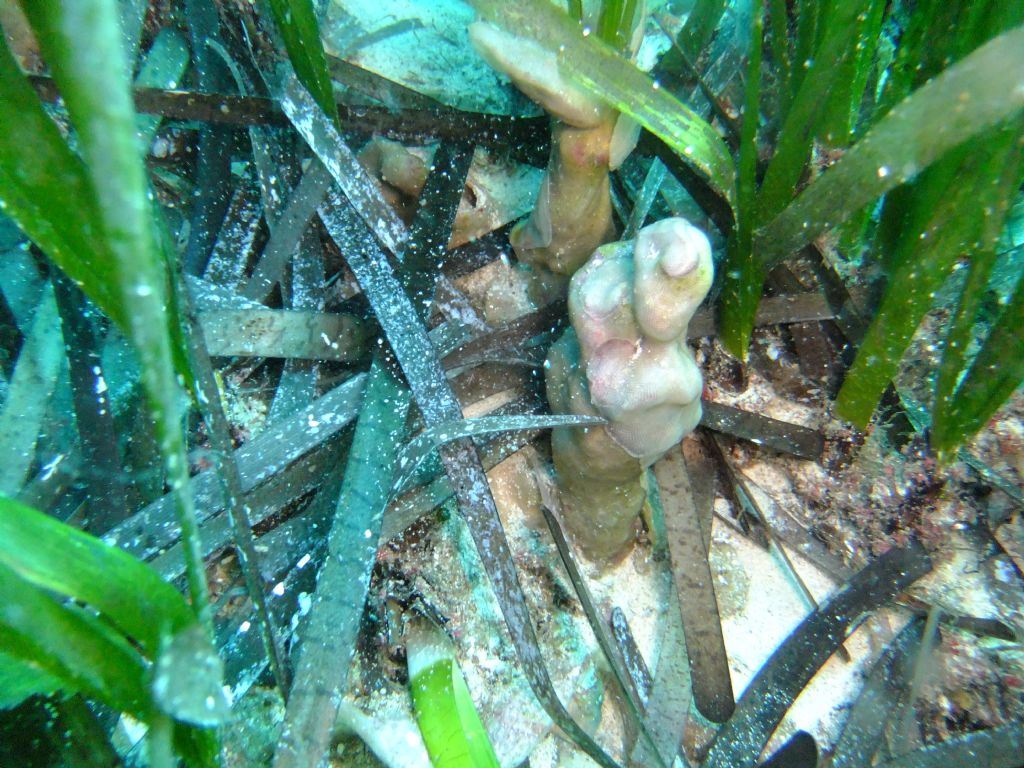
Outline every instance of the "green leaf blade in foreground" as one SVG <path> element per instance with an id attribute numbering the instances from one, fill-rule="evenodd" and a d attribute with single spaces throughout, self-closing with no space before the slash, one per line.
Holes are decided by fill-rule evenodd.
<path id="1" fill-rule="evenodd" d="M 26 11 L 37 33 L 80 140 L 80 148 L 98 210 L 100 233 L 106 240 L 115 262 L 114 275 L 123 300 L 144 288 L 149 301 L 136 303 L 140 305 L 163 303 L 165 292 L 164 279 L 149 218 L 146 180 L 135 136 L 135 118 L 126 71 L 128 66 L 120 52 L 116 6 L 111 1 L 68 4 L 50 0 L 25 4 Z M 125 257 L 129 249 L 135 250 L 135 258 L 130 264 Z M 94 40 L 86 42 L 88 32 L 96 36 Z"/>
<path id="2" fill-rule="evenodd" d="M 805 189 L 785 210 L 755 234 L 755 247 L 766 269 L 845 219 L 882 194 L 912 178 L 947 151 L 1024 109 L 1024 27 L 1017 27 L 987 43 L 908 96 L 881 119 L 839 161 Z"/>
<path id="3" fill-rule="evenodd" d="M 0 652 L 0 710 L 12 708 L 34 695 L 51 695 L 62 688 L 61 680 L 35 663 L 10 655 L 5 652 Z"/>
<path id="4" fill-rule="evenodd" d="M 688 164 L 694 167 L 708 182 L 714 191 L 732 206 L 735 201 L 735 167 L 724 141 L 710 125 L 632 64 L 620 58 L 594 41 L 585 45 L 591 52 L 585 59 L 576 55 L 574 46 L 568 45 L 559 56 L 560 68 L 572 81 L 620 112 L 626 114 L 662 140 Z"/>
<path id="5" fill-rule="evenodd" d="M 0 646 L 12 657 L 34 665 L 62 683 L 61 687 L 70 692 L 80 691 L 119 710 L 144 720 L 152 713 L 152 703 L 145 683 L 146 668 L 140 655 L 121 637 L 95 616 L 73 606 L 63 605 L 41 589 L 30 584 L 5 565 L 0 564 Z"/>
<path id="6" fill-rule="evenodd" d="M 1024 380 L 1024 278 L 1018 282 L 1014 294 L 996 322 L 995 326 L 966 374 L 948 408 L 940 408 L 935 415 L 931 437 L 932 447 L 940 456 L 951 451 L 982 428 L 1000 406 Z"/>
<path id="7" fill-rule="evenodd" d="M 1024 118 L 1018 118 L 1011 127 L 1012 137 L 1004 140 L 1018 144 L 1010 147 L 1010 155 L 1000 174 L 1001 190 L 986 202 L 981 217 L 980 236 L 967 268 L 968 275 L 947 334 L 936 384 L 935 399 L 932 409 L 934 422 L 948 420 L 950 410 L 957 407 L 954 394 L 963 373 L 974 329 L 981 313 L 994 267 L 998 259 L 997 248 L 1004 225 L 1008 232 L 1013 224 L 1011 210 L 1012 199 L 1019 189 L 1022 179 L 1022 150 L 1024 146 Z M 1007 348 L 1006 361 L 1013 365 L 1017 359 L 1024 358 L 1024 347 Z M 999 329 L 998 320 L 993 330 Z"/>
<path id="8" fill-rule="evenodd" d="M 434 768 L 498 768 L 499 764 L 474 707 L 462 675 L 452 658 L 436 662 L 421 672 L 411 683 L 418 723 Z"/>
<path id="9" fill-rule="evenodd" d="M 99 232 L 95 226 L 96 218 L 85 167 L 66 144 L 18 67 L 4 40 L 0 39 L 0 158 L 0 209 L 17 223 L 24 233 L 42 248 L 58 266 L 84 289 L 112 320 L 124 328 L 126 319 L 113 289 L 114 274 Z"/>
<path id="10" fill-rule="evenodd" d="M 756 145 L 753 159 L 749 157 L 748 144 L 741 144 L 740 197 L 737 215 L 737 233 L 730 241 L 721 302 L 721 330 L 723 342 L 732 354 L 745 361 L 767 270 L 752 245 L 751 229 L 770 220 L 789 204 L 807 168 L 815 138 L 828 133 L 828 122 L 842 123 L 841 135 L 829 140 L 832 145 L 846 144 L 852 99 L 859 105 L 860 95 L 851 95 L 851 85 L 842 81 L 853 79 L 853 68 L 857 55 L 857 43 L 868 17 L 861 2 L 841 0 L 821 19 L 827 26 L 812 58 L 817 64 L 812 76 L 804 76 L 800 86 L 786 110 L 775 151 L 754 201 L 744 201 L 743 187 L 755 184 L 753 175 L 742 167 L 744 163 L 756 162 Z M 761 49 L 755 46 L 749 59 L 745 114 L 757 115 L 757 103 L 751 106 L 750 95 L 760 75 Z M 784 24 L 784 13 L 773 19 L 781 28 Z M 762 33 L 758 32 L 754 39 L 761 41 Z M 884 3 L 873 3 L 880 8 Z"/>
<path id="11" fill-rule="evenodd" d="M 450 642 L 441 630 L 422 618 L 413 620 L 407 638 L 407 657 L 409 661 L 409 682 L 418 726 L 434 768 L 498 768 L 499 764 L 492 745 L 477 712 L 462 674 L 454 657 Z"/>
<path id="12" fill-rule="evenodd" d="M 851 43 L 853 50 L 846 58 L 844 70 L 835 82 L 838 92 L 835 98 L 830 99 L 828 106 L 831 112 L 821 124 L 818 135 L 832 147 L 846 147 L 853 139 L 857 123 L 861 116 L 861 108 L 869 78 L 875 66 L 876 54 L 881 37 L 883 23 L 889 3 L 884 0 L 871 0 L 867 9 L 856 18 L 855 28 L 857 37 Z"/>
<path id="13" fill-rule="evenodd" d="M 321 40 L 315 11 L 311 0 L 270 0 L 270 7 L 286 48 L 290 60 L 298 78 L 335 125 L 340 127 L 327 61 Z"/>
<path id="14" fill-rule="evenodd" d="M 0 563 L 34 585 L 90 605 L 115 624 L 122 632 L 136 640 L 151 659 L 156 657 L 162 633 L 173 634 L 193 622 L 192 614 L 181 594 L 150 568 L 124 552 L 36 510 L 9 499 L 0 498 Z"/>
<path id="15" fill-rule="evenodd" d="M 732 206 L 735 198 L 735 165 L 724 141 L 709 124 L 655 83 L 650 77 L 593 35 L 585 35 L 579 24 L 545 0 L 507 4 L 496 0 L 473 0 L 472 4 L 481 16 L 514 34 L 525 36 L 558 53 L 560 72 L 574 83 L 620 112 L 629 116 L 660 138 L 706 179 L 714 191 Z"/>
<path id="16" fill-rule="evenodd" d="M 127 64 L 121 45 L 118 11 L 115 0 L 96 0 L 86 3 L 67 3 L 56 0 L 41 0 L 23 5 L 66 104 L 86 165 L 91 199 L 95 200 L 97 229 L 113 267 L 113 290 L 126 318 L 127 331 L 139 357 L 141 376 L 176 502 L 186 550 L 188 581 L 194 611 L 209 626 L 208 591 L 203 570 L 194 507 L 189 493 L 186 455 L 179 417 L 179 388 L 174 367 L 177 359 L 181 374 L 188 376 L 186 352 L 170 297 L 169 267 L 159 241 L 136 132 L 136 116 L 133 105 Z M 53 209 L 45 212 L 49 220 L 57 220 L 65 212 Z"/>

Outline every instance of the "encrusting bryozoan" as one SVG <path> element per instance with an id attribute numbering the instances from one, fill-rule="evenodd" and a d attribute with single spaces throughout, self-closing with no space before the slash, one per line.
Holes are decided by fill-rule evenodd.
<path id="1" fill-rule="evenodd" d="M 639 132 L 636 124 L 575 87 L 560 76 L 556 55 L 532 40 L 509 33 L 488 22 L 478 21 L 469 26 L 469 34 L 474 47 L 491 66 L 509 76 L 517 87 L 553 117 L 551 156 L 533 213 L 513 230 L 510 240 L 519 260 L 534 267 L 543 267 L 561 275 L 572 275 L 598 246 L 615 237 L 608 173 L 622 162 L 635 145 Z"/>
<path id="2" fill-rule="evenodd" d="M 627 552 L 634 535 L 634 525 L 646 495 L 641 480 L 644 470 L 697 426 L 701 416 L 702 375 L 686 342 L 688 322 L 711 286 L 713 271 L 710 245 L 704 234 L 682 218 L 672 218 L 642 228 L 636 240 L 603 245 L 572 278 L 569 295 L 570 327 L 551 348 L 546 367 L 547 395 L 553 412 L 604 416 L 609 422 L 604 427 L 555 429 L 551 440 L 565 523 L 587 556 L 599 562 L 613 561 Z"/>

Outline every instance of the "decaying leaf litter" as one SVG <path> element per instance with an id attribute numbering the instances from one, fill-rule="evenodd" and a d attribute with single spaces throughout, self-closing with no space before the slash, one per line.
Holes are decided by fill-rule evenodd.
<path id="1" fill-rule="evenodd" d="M 808 376 L 808 369 L 843 368 L 843 345 L 858 338 L 859 302 L 832 273 L 828 239 L 807 257 L 814 278 L 780 283 L 778 308 L 755 333 L 750 364 L 740 369 L 727 358 L 710 332 L 695 342 L 708 379 L 706 431 L 688 440 L 687 467 L 700 460 L 712 482 L 691 492 L 707 536 L 720 613 L 696 619 L 721 624 L 736 693 L 757 680 L 737 705 L 737 716 L 754 717 L 765 732 L 761 743 L 731 741 L 728 727 L 711 748 L 711 760 L 756 760 L 772 725 L 753 697 L 779 673 L 765 629 L 780 643 L 807 610 L 874 558 L 919 538 L 931 548 L 933 573 L 901 599 L 902 608 L 880 613 L 850 641 L 857 659 L 874 658 L 911 616 L 942 612 L 931 652 L 942 672 L 922 681 L 907 661 L 905 688 L 916 688 L 920 728 L 901 734 L 899 717 L 891 719 L 893 753 L 951 735 L 1002 726 L 1020 718 L 1020 654 L 1010 640 L 1020 620 L 1021 401 L 1013 398 L 949 474 L 938 471 L 921 438 L 919 375 L 895 380 L 885 428 L 874 429 L 863 443 L 829 411 L 828 382 Z M 542 413 L 536 368 L 552 335 L 548 316 L 510 332 L 464 323 L 468 313 L 484 317 L 489 286 L 508 268 L 503 230 L 444 254 L 451 223 L 420 223 L 432 210 L 455 207 L 452 192 L 425 197 L 411 228 L 435 248 L 405 289 L 427 298 L 438 268 L 450 281 L 450 301 L 436 302 L 430 338 L 437 353 L 425 352 L 426 329 L 395 330 L 389 337 L 423 339 L 390 353 L 378 339 L 376 324 L 415 322 L 421 311 L 380 280 L 362 278 L 350 256 L 368 223 L 401 258 L 404 227 L 388 214 L 375 187 L 365 186 L 366 206 L 353 213 L 335 191 L 285 190 L 286 180 L 247 158 L 269 154 L 260 141 L 294 142 L 281 114 L 289 116 L 319 156 L 318 138 L 302 129 L 302 111 L 289 111 L 287 94 L 281 101 L 243 95 L 244 119 L 266 133 L 250 132 L 251 151 L 227 152 L 242 173 L 225 177 L 241 196 L 258 178 L 265 206 L 291 207 L 294 195 L 318 195 L 278 252 L 310 257 L 315 299 L 302 303 L 298 260 L 261 309 L 221 285 L 192 281 L 204 334 L 224 338 L 215 362 L 234 439 L 243 500 L 258 534 L 256 547 L 278 633 L 288 638 L 308 608 L 339 486 L 356 480 L 345 426 L 365 419 L 370 380 L 397 375 L 396 358 L 412 388 L 444 390 L 436 364 L 474 344 L 478 353 L 446 373 L 466 412 Z M 419 487 L 388 507 L 378 524 L 381 547 L 367 549 L 370 604 L 351 606 L 348 622 L 359 633 L 342 720 L 363 736 L 388 721 L 386 709 L 405 696 L 401 668 L 388 637 L 411 601 L 426 600 L 447 620 L 482 713 L 508 705 L 480 694 L 503 678 L 523 709 L 523 730 L 539 741 L 537 705 L 515 670 L 485 572 L 517 566 L 531 612 L 517 631 L 536 623 L 545 664 L 561 699 L 585 731 L 616 722 L 629 733 L 628 717 L 606 699 L 603 712 L 593 707 L 603 665 L 550 541 L 528 511 L 502 507 L 512 558 L 482 564 L 456 511 L 433 511 L 453 491 L 429 466 Z M 219 481 L 209 470 L 196 477 L 203 544 L 207 547 L 229 684 L 236 696 L 265 696 L 265 654 L 237 571 Z M 666 566 L 672 533 L 659 530 L 656 510 L 645 537 L 616 575 L 589 574 L 602 611 L 620 606 L 655 676 L 650 696 L 659 688 L 657 640 L 674 632 L 659 616 L 675 589 Z M 74 521 L 93 519 L 81 489 L 94 448 L 66 429 L 63 438 L 49 430 L 34 451 L 42 466 L 19 496 Z M 194 125 L 214 125 L 175 94 L 139 93 L 194 124 L 164 123 L 150 160 L 156 190 L 172 219 L 198 221 L 186 204 L 193 182 Z M 166 548 L 178 539 L 169 500 L 133 482 L 126 511 L 148 499 L 144 515 L 129 515 L 104 537 L 157 564 L 167 577 L 181 578 L 180 554 Z M 226 272 L 242 277 L 277 231 L 260 232 L 258 204 L 237 205 L 208 234 Z M 494 494 L 505 499 L 527 495 L 538 463 L 524 457 L 546 453 L 542 436 L 522 431 L 481 445 L 485 468 L 515 450 L 524 451 L 491 476 Z M 13 318 L 29 318 L 47 287 L 26 297 L 23 277 L 36 269 L 26 248 L 15 244 L 2 287 Z M 424 119 L 419 138 L 459 142 L 464 158 L 491 123 L 460 114 L 442 134 Z M 800 719 L 801 703 L 774 739 L 778 747 L 799 727 L 811 731 L 821 749 L 835 743 L 844 718 Z M 409 142 L 408 120 L 355 103 L 346 131 L 362 120 L 384 135 Z M 650 158 L 643 154 L 616 179 L 624 212 L 638 195 Z M 449 394 L 427 394 L 427 403 L 449 403 L 436 417 L 421 405 L 423 423 L 436 427 L 461 417 Z M 714 732 L 694 716 L 685 745 L 690 760 L 699 760 Z M 654 203 L 656 212 L 693 204 L 670 175 Z M 250 349 L 223 327 L 226 322 L 257 321 L 272 312 Z M 524 155 L 515 132 L 536 126 L 512 124 L 495 149 L 504 164 Z M 192 469 L 203 469 L 214 455 L 199 424 L 192 432 Z M 537 748 L 530 762 L 538 765 L 575 749 L 559 737 Z M 300 409 L 273 417 L 280 388 L 298 386 Z M 67 401 L 77 385 L 52 366 L 43 380 Z M 340 309 L 348 352 L 317 350 L 316 339 L 337 337 Z M 794 569 L 806 583 L 767 591 L 765 579 Z M 794 603 L 767 622 L 756 608 L 788 593 Z M 942 318 L 938 309 L 917 337 L 923 357 Z M 53 339 L 56 329 L 37 328 L 18 321 L 25 338 Z M 151 11 L 142 39 L 168 22 Z M 923 561 L 908 553 L 905 574 L 923 574 Z M 600 741 L 609 755 L 621 754 L 622 744 L 613 739 Z M 815 640 L 826 656 L 843 637 Z M 511 728 L 493 740 L 524 743 Z M 807 681 L 797 677 L 787 695 L 796 696 Z M 370 721 L 359 705 L 377 699 Z M 475 461 L 453 449 L 450 463 Z M 99 355 L 125 355 L 110 342 Z M 393 35 L 414 35 L 419 28 L 408 24 Z M 393 711 L 398 735 L 406 713 Z M 300 371 L 291 361 L 318 360 Z M 358 363 L 376 357 L 370 374 Z M 357 146 L 367 132 L 344 138 Z M 630 599 L 640 584 L 646 600 Z"/>

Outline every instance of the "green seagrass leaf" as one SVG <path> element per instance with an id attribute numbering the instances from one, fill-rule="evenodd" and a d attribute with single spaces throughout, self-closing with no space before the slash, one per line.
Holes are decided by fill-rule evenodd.
<path id="1" fill-rule="evenodd" d="M 271 10 L 286 47 L 289 58 L 299 80 L 310 93 L 323 111 L 329 116 L 336 126 L 340 127 L 327 61 L 320 35 L 316 14 L 311 0 L 268 0 Z"/>
<path id="2" fill-rule="evenodd" d="M 993 39 L 909 95 L 873 126 L 864 137 L 772 220 L 755 233 L 755 247 L 766 270 L 828 229 L 838 225 L 875 198 L 916 176 L 945 153 L 1024 109 L 1024 27 L 1017 27 Z"/>
<path id="3" fill-rule="evenodd" d="M 61 687 L 69 692 L 80 691 L 120 711 L 127 712 L 145 721 L 153 710 L 145 680 L 147 672 L 142 658 L 126 639 L 97 617 L 73 605 L 65 605 L 20 576 L 5 564 L 0 563 L 0 644 L 9 655 L 37 667 L 61 683 Z"/>
<path id="4" fill-rule="evenodd" d="M 181 594 L 151 568 L 120 549 L 38 511 L 10 499 L 0 497 L 0 562 L 29 583 L 91 606 L 138 643 L 150 658 L 156 658 L 162 632 L 175 633 L 193 622 L 192 613 Z"/>

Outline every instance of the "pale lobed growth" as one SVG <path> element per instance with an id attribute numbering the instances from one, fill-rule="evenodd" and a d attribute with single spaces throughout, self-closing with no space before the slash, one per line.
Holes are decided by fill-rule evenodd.
<path id="1" fill-rule="evenodd" d="M 571 327 L 551 349 L 547 377 L 548 396 L 553 411 L 605 416 L 610 423 L 601 429 L 559 429 L 553 437 L 553 456 L 558 473 L 566 520 L 584 550 L 597 559 L 613 559 L 626 551 L 632 538 L 633 525 L 645 497 L 640 480 L 644 470 L 698 425 L 703 378 L 685 341 L 689 320 L 709 289 L 713 275 L 710 245 L 702 233 L 683 219 L 673 218 L 643 228 L 635 241 L 614 243 L 599 248 L 572 279 L 569 297 Z"/>

